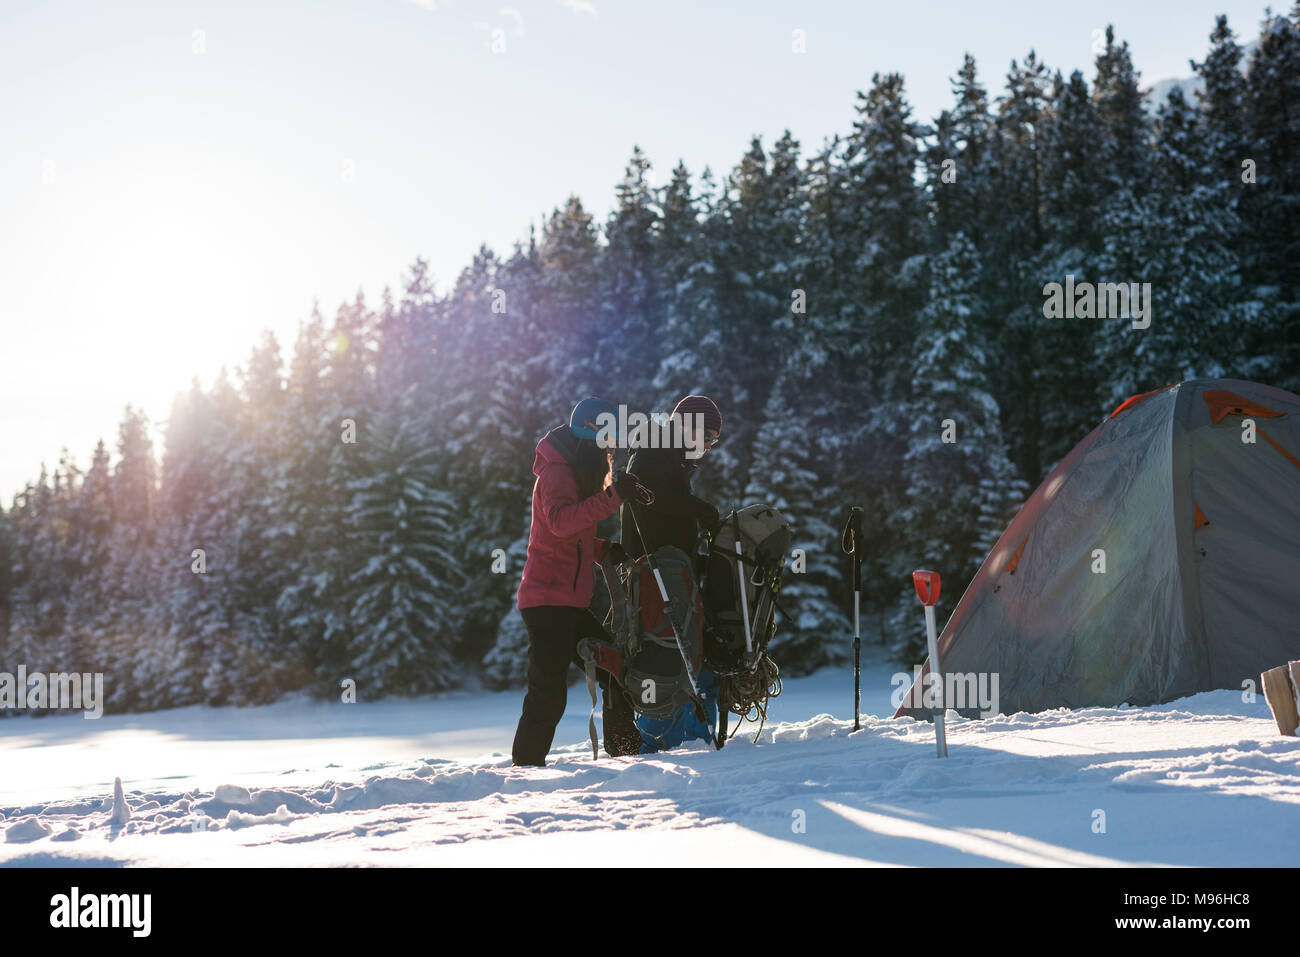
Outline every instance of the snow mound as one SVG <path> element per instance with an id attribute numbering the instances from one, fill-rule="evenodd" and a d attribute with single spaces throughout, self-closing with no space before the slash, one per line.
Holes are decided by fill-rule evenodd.
<path id="1" fill-rule="evenodd" d="M 122 785 L 52 799 L 27 783 L 29 801 L 0 807 L 5 834 L 0 864 L 91 864 L 258 866 L 584 864 L 597 860 L 688 866 L 723 864 L 1001 866 L 1239 865 L 1242 847 L 1251 847 L 1254 865 L 1291 866 L 1300 847 L 1293 819 L 1300 801 L 1300 740 L 1279 737 L 1262 701 L 1245 701 L 1238 692 L 1211 692 L 1154 708 L 1087 708 L 949 722 L 949 759 L 936 758 L 933 725 L 908 719 L 862 717 L 861 728 L 821 711 L 843 684 L 815 677 L 791 680 L 781 700 L 788 720 L 770 719 L 755 742 L 751 725 L 719 751 L 701 742 L 655 755 L 591 760 L 580 701 L 545 768 L 515 768 L 504 755 L 418 758 L 399 749 L 410 736 L 410 712 L 381 705 L 357 712 L 366 736 L 352 763 L 333 761 L 328 737 L 309 761 L 300 746 L 277 738 L 245 774 L 225 768 L 207 789 L 190 780 L 169 784 L 160 767 L 150 787 L 129 790 Z M 485 709 L 463 695 L 454 704 L 463 721 L 480 721 Z M 508 710 L 497 736 L 507 738 L 519 701 L 483 695 Z M 389 725 L 365 715 L 394 715 Z"/>
<path id="2" fill-rule="evenodd" d="M 7 843 L 27 843 L 48 836 L 52 831 L 51 827 L 35 817 L 26 817 L 9 826 L 5 830 L 5 839 Z"/>
<path id="3" fill-rule="evenodd" d="M 285 804 L 280 804 L 273 813 L 261 815 L 251 814 L 232 809 L 227 816 L 226 821 L 228 827 L 233 828 L 252 826 L 263 824 L 286 824 L 296 819 L 296 815 L 290 812 Z"/>

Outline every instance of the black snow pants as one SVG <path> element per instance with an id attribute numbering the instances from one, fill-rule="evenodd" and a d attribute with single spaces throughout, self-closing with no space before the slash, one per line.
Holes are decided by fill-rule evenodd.
<path id="1" fill-rule="evenodd" d="M 584 667 L 577 650 L 578 641 L 587 637 L 611 638 L 588 609 L 562 606 L 540 606 L 520 609 L 530 640 L 527 676 L 527 690 L 512 749 L 513 765 L 544 766 L 558 724 L 566 708 L 568 668 L 571 662 Z M 642 739 L 635 723 L 635 715 L 625 695 L 616 684 L 611 688 L 608 673 L 597 670 L 603 698 L 604 749 L 611 757 L 639 753 Z"/>

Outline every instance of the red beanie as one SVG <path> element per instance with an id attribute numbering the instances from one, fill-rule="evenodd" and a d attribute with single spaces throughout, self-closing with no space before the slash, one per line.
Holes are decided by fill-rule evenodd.
<path id="1" fill-rule="evenodd" d="M 680 415 L 684 417 L 688 415 L 703 414 L 704 427 L 706 431 L 712 431 L 721 434 L 722 424 L 722 417 L 716 404 L 710 398 L 700 395 L 688 395 L 679 402 L 673 411 L 673 415 Z"/>

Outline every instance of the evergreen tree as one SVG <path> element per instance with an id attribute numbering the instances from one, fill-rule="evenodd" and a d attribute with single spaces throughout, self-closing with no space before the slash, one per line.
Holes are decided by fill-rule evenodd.
<path id="1" fill-rule="evenodd" d="M 869 92 L 860 94 L 853 134 L 845 141 L 837 225 L 833 235 L 837 243 L 845 243 L 847 258 L 836 263 L 836 274 L 852 286 L 851 294 L 858 302 L 853 321 L 865 338 L 865 357 L 870 367 L 882 370 L 881 386 L 890 392 L 906 375 L 901 361 L 911 336 L 909 318 L 924 301 L 925 230 L 923 197 L 915 177 L 920 158 L 919 138 L 923 131 L 912 119 L 912 110 L 905 97 L 902 76 L 895 74 L 876 75 Z"/>
<path id="2" fill-rule="evenodd" d="M 549 372 L 552 376 L 539 400 L 554 407 L 571 408 L 578 398 L 590 394 L 613 394 L 619 386 L 609 373 L 595 366 L 595 349 L 602 332 L 598 318 L 598 292 L 596 281 L 598 250 L 593 220 L 576 196 L 571 196 L 563 208 L 554 210 L 545 226 L 539 250 L 538 307 L 545 320 Z"/>
<path id="3" fill-rule="evenodd" d="M 93 622 L 97 653 L 105 676 L 106 709 L 116 712 L 152 706 L 153 690 L 136 681 L 135 670 L 137 663 L 148 659 L 160 640 L 152 615 L 151 551 L 154 535 L 154 515 L 157 496 L 157 468 L 148 420 L 141 411 L 128 407 L 119 431 L 117 458 L 108 483 L 112 506 L 112 536 L 103 572 L 105 604 Z"/>
<path id="4" fill-rule="evenodd" d="M 337 688 L 340 662 L 329 654 L 328 638 L 334 637 L 338 646 L 345 627 L 340 599 L 343 588 L 343 510 L 346 498 L 343 473 L 343 440 L 350 432 L 344 424 L 345 416 L 330 387 L 324 318 L 315 309 L 307 322 L 300 325 L 286 383 L 285 429 L 292 438 L 285 453 L 283 494 L 277 498 L 270 521 L 283 530 L 287 546 L 294 557 L 275 603 L 290 653 L 327 689 Z"/>
<path id="5" fill-rule="evenodd" d="M 1066 82 L 1056 73 L 1049 109 L 1045 113 L 1043 127 L 1043 213 L 1047 227 L 1057 248 L 1070 250 L 1079 258 L 1095 255 L 1102 244 L 1095 219 L 1102 202 L 1103 188 L 1098 172 L 1104 168 L 1097 146 L 1101 136 L 1101 123 L 1082 74 L 1075 70 Z"/>
<path id="6" fill-rule="evenodd" d="M 483 679 L 488 687 L 498 689 L 521 687 L 526 685 L 529 638 L 521 616 L 514 603 L 513 588 L 517 586 L 526 557 L 531 521 L 531 501 L 526 507 L 523 534 L 514 540 L 506 551 L 507 575 L 499 576 L 512 585 L 510 605 L 499 619 L 493 646 L 481 660 Z"/>
<path id="7" fill-rule="evenodd" d="M 1055 395 L 1042 388 L 1038 380 L 1045 366 L 1039 352 L 1045 336 L 1041 306 L 1043 284 L 1054 271 L 1045 267 L 1046 222 L 1045 215 L 1046 154 L 1045 131 L 1049 114 L 1049 79 L 1046 67 L 1031 50 L 1022 63 L 1013 60 L 1006 81 L 1006 90 L 998 102 L 992 158 L 994 190 L 999 200 L 989 220 L 987 249 L 982 252 L 982 268 L 988 273 L 983 292 L 991 313 L 999 317 L 995 337 L 989 343 L 1000 369 L 995 396 L 1003 415 L 1003 432 L 1011 441 L 1009 452 L 1020 473 L 1034 483 L 1040 480 L 1050 460 L 1048 430 L 1057 406 L 1075 401 L 1075 396 Z"/>
<path id="8" fill-rule="evenodd" d="M 982 246 L 986 215 L 992 205 L 990 157 L 993 148 L 994 122 L 989 110 L 987 91 L 979 80 L 975 59 L 968 52 L 956 77 L 950 81 L 955 101 L 952 110 L 942 112 L 935 125 L 936 144 L 929 152 L 931 192 L 935 202 L 935 247 L 941 250 L 956 231 L 964 232 L 979 250 Z M 952 182 L 944 182 L 942 162 L 945 158 L 954 160 Z"/>
<path id="9" fill-rule="evenodd" d="M 808 418 L 798 414 L 787 396 L 800 390 L 784 377 L 772 390 L 755 443 L 754 467 L 744 496 L 746 503 L 763 503 L 778 509 L 792 525 L 792 548 L 803 556 L 787 555 L 779 602 L 795 617 L 779 625 L 771 653 L 784 674 L 804 675 L 830 663 L 843 663 L 846 659 L 844 612 L 831 599 L 831 589 L 838 576 L 838 531 L 828 523 L 817 470 L 817 446 L 811 441 Z"/>
<path id="10" fill-rule="evenodd" d="M 901 424 L 910 437 L 901 469 L 906 496 L 892 523 L 901 559 L 893 574 L 899 589 L 892 630 L 896 643 L 894 649 L 901 661 L 919 661 L 924 656 L 913 621 L 917 616 L 909 572 L 918 567 L 936 568 L 952 585 L 941 593 L 940 619 L 949 614 L 984 556 L 974 547 L 999 533 L 1010 512 L 1023 501 L 1026 485 L 1016 480 L 1002 441 L 997 404 L 990 391 L 986 353 L 973 331 L 984 308 L 976 292 L 979 262 L 972 243 L 960 232 L 953 237 L 945 253 L 932 262 L 929 300 L 918 322 L 919 352 L 913 368 L 913 395 Z"/>
<path id="11" fill-rule="evenodd" d="M 1249 149 L 1256 166 L 1257 182 L 1244 186 L 1248 200 L 1245 227 L 1251 242 L 1244 248 L 1257 250 L 1250 258 L 1248 278 L 1262 313 L 1260 320 L 1270 333 L 1260 347 L 1276 358 L 1271 381 L 1285 389 L 1300 390 L 1300 186 L 1296 185 L 1300 176 L 1300 2 L 1288 17 L 1268 15 L 1263 24 L 1259 42 L 1248 72 L 1246 106 Z"/>
<path id="12" fill-rule="evenodd" d="M 649 378 L 643 359 L 659 346 L 664 324 L 664 303 L 659 262 L 658 238 L 660 215 L 656 193 L 650 181 L 651 165 L 638 146 L 634 151 L 616 192 L 617 204 L 605 228 L 606 245 L 599 270 L 602 334 L 595 344 L 596 368 L 609 371 L 611 383 L 622 387 Z"/>
<path id="13" fill-rule="evenodd" d="M 1108 24 L 1105 36 L 1105 48 L 1095 59 L 1097 74 L 1092 92 L 1102 139 L 1102 156 L 1108 185 L 1121 194 L 1131 197 L 1141 195 L 1146 185 L 1149 127 L 1139 83 L 1140 75 L 1133 65 L 1127 42 L 1116 43 L 1113 27 Z"/>
<path id="14" fill-rule="evenodd" d="M 446 548 L 454 519 L 454 501 L 441 487 L 432 449 L 422 448 L 408 423 L 386 411 L 378 417 L 360 445 L 361 456 L 348 486 L 348 558 L 352 565 L 348 579 L 348 624 L 350 636 L 351 676 L 371 698 L 387 694 L 412 694 L 452 687 L 462 679 L 462 670 L 455 658 L 455 636 L 449 625 L 458 595 L 460 572 L 458 559 Z"/>
<path id="15" fill-rule="evenodd" d="M 717 357 L 722 355 L 722 312 L 718 255 L 723 226 L 714 208 L 712 178 L 707 169 L 701 178 L 702 190 L 699 195 L 693 190 L 687 168 L 679 162 L 665 191 L 661 232 L 662 268 L 665 273 L 666 300 L 664 329 L 659 350 L 660 360 L 652 382 L 653 402 L 670 407 L 682 395 L 703 393 L 708 386 L 709 373 L 717 366 Z"/>
<path id="16" fill-rule="evenodd" d="M 1104 366 L 1112 371 L 1100 396 L 1102 407 L 1113 407 L 1129 396 L 1186 379 L 1246 373 L 1250 362 L 1240 347 L 1254 338 L 1252 309 L 1243 303 L 1241 275 L 1230 249 L 1239 233 L 1236 214 L 1224 191 L 1218 185 L 1207 147 L 1209 141 L 1200 115 L 1176 88 L 1159 110 L 1153 156 L 1159 173 L 1151 194 L 1142 201 L 1141 214 L 1128 233 L 1107 236 L 1106 278 L 1125 283 L 1133 276 L 1151 284 L 1153 302 L 1149 328 L 1134 328 L 1133 323 L 1112 319 L 1100 320 Z"/>
<path id="17" fill-rule="evenodd" d="M 1240 197 L 1240 177 L 1247 146 L 1246 81 L 1241 69 L 1242 52 L 1225 15 L 1219 15 L 1209 39 L 1213 45 L 1203 62 L 1191 64 L 1204 83 L 1204 88 L 1196 93 L 1204 118 L 1207 140 L 1205 148 L 1210 164 L 1210 180 L 1225 187 L 1230 197 Z"/>
<path id="18" fill-rule="evenodd" d="M 161 637 L 137 662 L 131 677 L 148 687 L 140 705 L 147 707 L 197 704 L 208 700 L 203 683 L 227 637 L 228 580 L 232 566 L 225 544 L 233 515 L 224 500 L 232 485 L 231 465 L 226 456 L 232 450 L 235 421 L 220 422 L 216 415 L 218 404 L 194 381 L 189 392 L 176 396 L 169 415 L 161 471 L 158 535 L 154 551 L 153 576 L 160 588 L 152 610 L 159 620 Z M 231 398 L 234 390 L 224 376 L 218 383 L 218 393 Z"/>

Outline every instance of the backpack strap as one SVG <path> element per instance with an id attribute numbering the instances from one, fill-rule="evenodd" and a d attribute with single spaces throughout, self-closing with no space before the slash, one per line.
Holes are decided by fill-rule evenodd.
<path id="1" fill-rule="evenodd" d="M 729 551 L 717 546 L 712 546 L 707 554 L 723 556 L 733 560 L 738 557 L 748 565 L 753 566 L 759 566 L 763 565 L 762 560 L 756 551 L 744 551 L 744 546 L 742 542 L 742 553 L 737 553 L 733 550 Z"/>
<path id="2" fill-rule="evenodd" d="M 599 746 L 594 717 L 598 701 L 596 672 L 598 667 L 611 675 L 610 693 L 615 693 L 614 684 L 622 685 L 623 675 L 623 658 L 618 649 L 606 643 L 585 638 L 578 643 L 577 650 L 583 662 L 586 681 L 591 700 L 588 728 L 594 761 L 598 760 Z"/>
<path id="3" fill-rule="evenodd" d="M 594 657 L 590 656 L 585 659 L 585 673 L 587 685 L 591 699 L 591 709 L 589 715 L 588 729 L 594 762 L 598 760 L 599 749 L 594 717 L 597 704 L 596 677 L 596 669 Z"/>
<path id="4" fill-rule="evenodd" d="M 689 634 L 695 608 L 693 603 L 687 606 L 686 614 L 683 621 L 681 632 L 684 635 Z"/>

